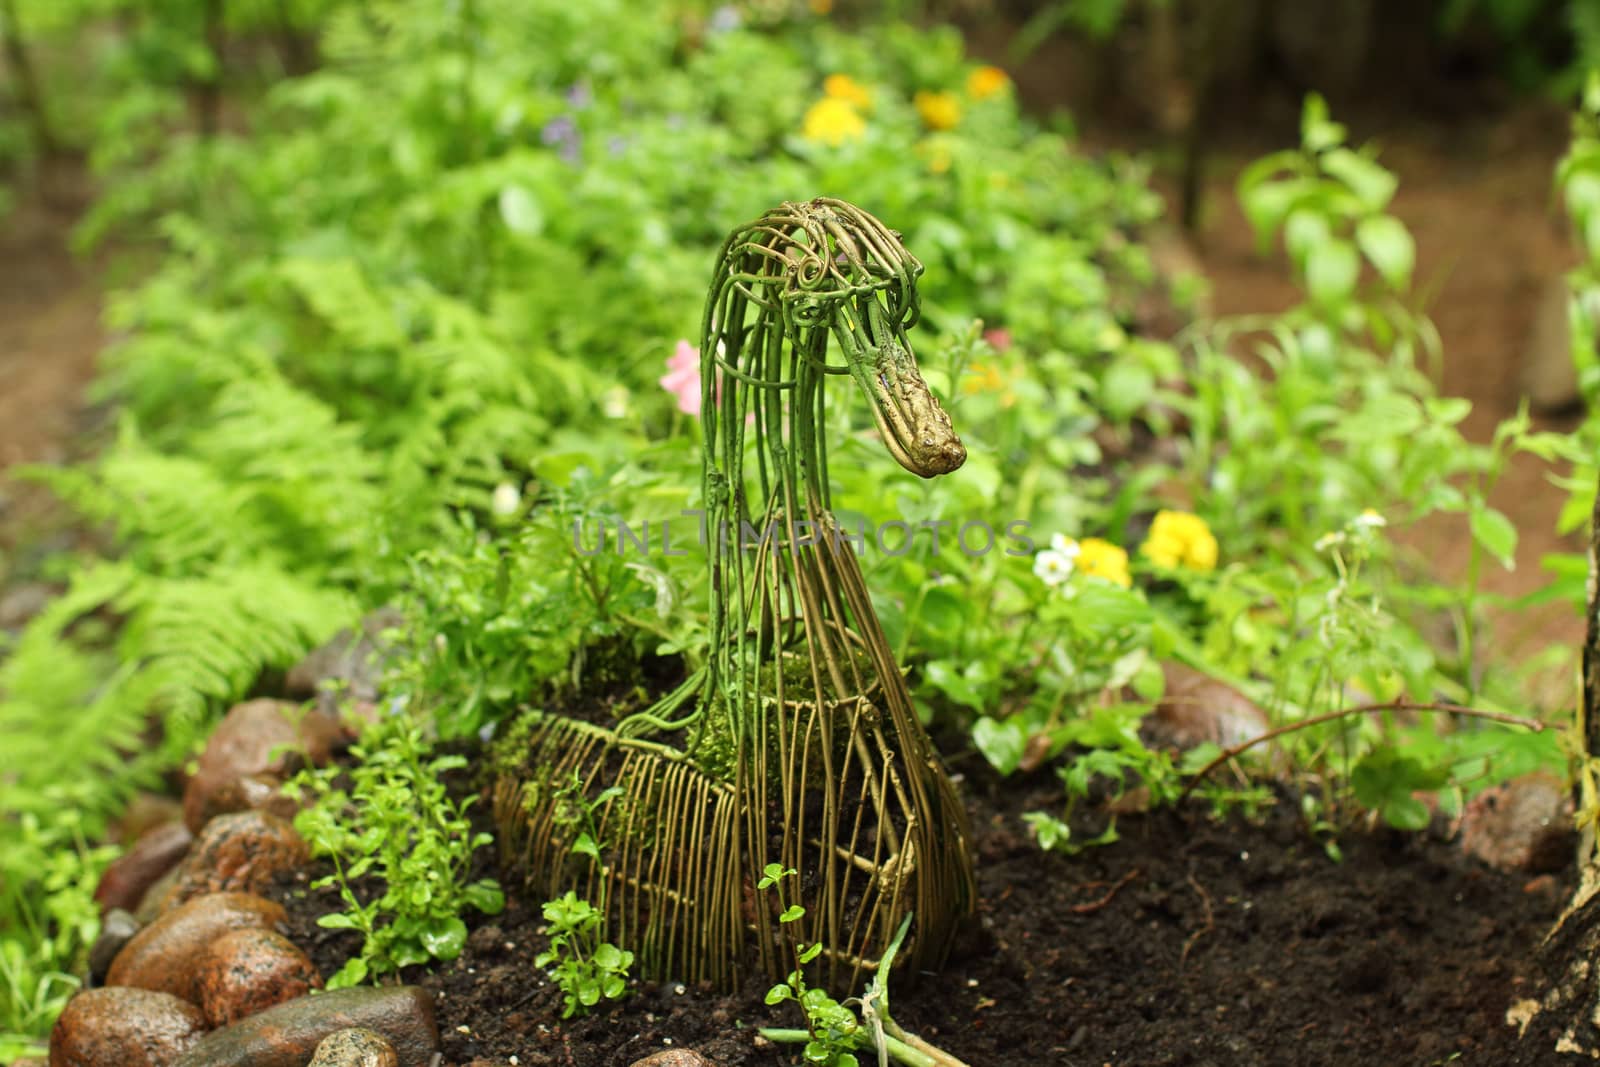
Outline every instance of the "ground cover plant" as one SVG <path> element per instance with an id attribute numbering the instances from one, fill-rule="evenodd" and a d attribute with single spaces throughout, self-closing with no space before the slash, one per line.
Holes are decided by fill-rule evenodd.
<path id="1" fill-rule="evenodd" d="M 709 373 L 720 336 L 700 330 L 705 281 L 725 232 L 780 202 L 838 190 L 891 224 L 923 264 L 917 363 L 961 432 L 968 459 L 952 477 L 923 484 L 899 470 L 860 404 L 821 408 L 833 516 L 855 535 L 882 647 L 907 673 L 909 729 L 958 740 L 1003 778 L 1054 765 L 1062 785 L 1024 817 L 1037 846 L 1074 855 L 1117 839 L 1114 818 L 1084 834 L 1081 809 L 1111 791 L 1169 804 L 1192 789 L 1219 810 L 1271 805 L 1270 790 L 1200 772 L 1229 754 L 1213 742 L 1176 757 L 1140 734 L 1175 662 L 1234 684 L 1281 734 L 1236 760 L 1286 774 L 1304 830 L 1337 856 L 1345 833 L 1374 821 L 1414 830 L 1492 784 L 1537 768 L 1565 770 L 1562 733 L 1526 713 L 1514 668 L 1488 656 L 1481 575 L 1513 558 L 1518 531 L 1488 500 L 1512 453 L 1530 450 L 1572 470 L 1574 524 L 1592 500 L 1592 423 L 1568 438 L 1513 420 L 1483 446 L 1462 437 L 1465 401 L 1436 395 L 1437 343 L 1414 291 L 1415 247 L 1390 210 L 1396 179 L 1311 97 L 1295 145 L 1247 170 L 1237 192 L 1263 244 L 1283 249 L 1304 301 L 1285 313 L 1150 337 L 1137 309 L 1152 288 L 1182 302 L 1141 241 L 1161 209 L 1138 160 L 1088 155 L 1060 128 L 1023 115 L 1005 73 L 968 57 L 955 30 L 834 17 L 827 6 L 385 1 L 288 6 L 288 25 L 242 4 L 209 28 L 201 3 L 143 15 L 125 42 L 155 96 L 133 99 L 95 143 L 104 190 L 78 232 L 147 258 L 108 307 L 118 334 L 97 393 L 116 402 L 116 427 L 83 465 L 31 470 L 98 533 L 98 549 L 44 565 L 65 590 L 8 645 L 0 670 L 0 941 L 7 1054 L 36 1047 L 73 988 L 98 924 L 90 893 L 112 851 L 99 843 L 127 799 L 191 757 L 218 713 L 375 608 L 399 607 L 380 720 L 345 771 L 307 779 L 303 833 L 336 867 L 342 909 L 323 924 L 362 935 L 335 982 L 358 982 L 461 953 L 469 918 L 499 910 L 500 890 L 468 873 L 480 838 L 436 776 L 530 741 L 519 713 L 589 707 L 618 730 L 724 656 L 703 553 L 665 551 L 664 529 L 691 545 L 710 497 L 698 473 L 707 425 L 741 433 L 743 389 Z M 607 890 L 575 890 L 616 845 L 595 813 L 629 795 L 592 791 L 559 799 L 573 829 L 543 915 L 556 931 L 547 956 L 574 1016 L 622 993 L 640 945 L 615 936 Z M 1455 517 L 1474 547 L 1466 581 L 1439 585 L 1389 535 L 1439 513 Z M 276 26 L 286 78 L 215 94 L 218 27 L 242 37 Z M 803 975 L 781 987 L 806 1007 L 814 1061 L 844 1063 L 867 1046 Z M 1560 178 L 1586 249 L 1593 246 L 1593 97 Z M 1576 275 L 1579 366 L 1592 386 L 1591 263 Z M 797 951 L 868 962 L 798 916 Z M 290 54 L 314 27 L 317 63 Z M 381 893 L 352 888 L 381 872 Z"/>

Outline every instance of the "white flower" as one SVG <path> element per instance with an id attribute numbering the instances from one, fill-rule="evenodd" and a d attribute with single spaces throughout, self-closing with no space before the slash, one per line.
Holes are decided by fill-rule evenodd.
<path id="1" fill-rule="evenodd" d="M 1385 527 L 1387 523 L 1385 517 L 1375 509 L 1366 508 L 1352 521 L 1351 525 L 1359 529 L 1373 529 Z"/>
<path id="2" fill-rule="evenodd" d="M 491 508 L 494 514 L 501 517 L 507 517 L 516 513 L 521 504 L 521 493 L 517 486 L 508 482 L 502 482 L 496 486 L 493 492 Z"/>
<path id="3" fill-rule="evenodd" d="M 626 387 L 619 385 L 612 387 L 605 392 L 602 398 L 602 410 L 605 416 L 612 419 L 620 419 L 628 416 L 630 395 Z"/>
<path id="4" fill-rule="evenodd" d="M 1328 532 L 1320 536 L 1313 544 L 1314 551 L 1324 552 L 1344 542 L 1346 538 L 1344 532 Z"/>
<path id="5" fill-rule="evenodd" d="M 1053 548 L 1038 552 L 1032 571 L 1048 586 L 1055 587 L 1067 581 L 1073 570 L 1076 551 L 1070 553 Z"/>
<path id="6" fill-rule="evenodd" d="M 1059 533 L 1052 535 L 1050 543 L 1051 550 L 1062 554 L 1071 562 L 1075 562 L 1078 558 L 1081 550 L 1078 542 Z"/>

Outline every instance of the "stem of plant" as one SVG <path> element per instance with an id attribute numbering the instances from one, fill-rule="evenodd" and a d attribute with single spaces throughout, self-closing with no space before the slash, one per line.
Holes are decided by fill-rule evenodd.
<path id="1" fill-rule="evenodd" d="M 1541 732 L 1548 728 L 1548 724 L 1521 716 L 1446 703 L 1415 703 L 1402 700 L 1354 706 L 1277 727 L 1244 742 L 1226 749 L 1196 772 L 1177 798 L 1177 803 L 1182 803 L 1213 770 L 1252 748 L 1280 736 L 1317 725 L 1347 717 L 1385 711 L 1409 711 L 1453 714 L 1499 722 L 1522 727 L 1534 732 Z"/>
<path id="2" fill-rule="evenodd" d="M 889 1054 L 896 1062 L 912 1067 L 958 1067 L 959 1061 L 944 1059 L 928 1054 L 886 1033 L 883 1036 L 884 1045 Z M 813 1035 L 806 1029 L 762 1028 L 757 1032 L 763 1037 L 778 1044 L 803 1044 L 811 1040 Z"/>

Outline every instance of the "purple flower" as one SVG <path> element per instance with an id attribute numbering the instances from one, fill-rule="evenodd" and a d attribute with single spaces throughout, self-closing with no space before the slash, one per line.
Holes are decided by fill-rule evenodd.
<path id="1" fill-rule="evenodd" d="M 619 135 L 614 135 L 607 140 L 607 149 L 610 154 L 615 157 L 620 157 L 625 153 L 629 145 L 629 138 Z"/>
<path id="2" fill-rule="evenodd" d="M 564 145 L 577 141 L 580 136 L 576 123 L 570 115 L 562 114 L 550 120 L 541 130 L 541 141 L 547 145 Z"/>
<path id="3" fill-rule="evenodd" d="M 592 91 L 587 81 L 580 80 L 572 85 L 566 93 L 566 100 L 574 110 L 584 110 L 592 104 L 594 99 Z"/>
<path id="4" fill-rule="evenodd" d="M 731 4 L 724 4 L 716 9 L 712 14 L 708 22 L 708 31 L 713 34 L 730 32 L 738 29 L 742 23 L 742 19 L 738 9 Z"/>

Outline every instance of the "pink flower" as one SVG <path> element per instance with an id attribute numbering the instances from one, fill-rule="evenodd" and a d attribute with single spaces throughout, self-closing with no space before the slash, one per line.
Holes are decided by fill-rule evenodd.
<path id="1" fill-rule="evenodd" d="M 1012 338 L 1009 330 L 1003 327 L 999 327 L 984 331 L 983 336 L 984 340 L 999 353 L 1005 353 L 1012 345 Z"/>
<path id="2" fill-rule="evenodd" d="M 676 396 L 679 410 L 690 416 L 700 416 L 702 406 L 702 385 L 699 349 L 685 340 L 680 340 L 671 356 L 667 360 L 668 373 L 659 379 L 659 384 L 666 390 Z"/>

